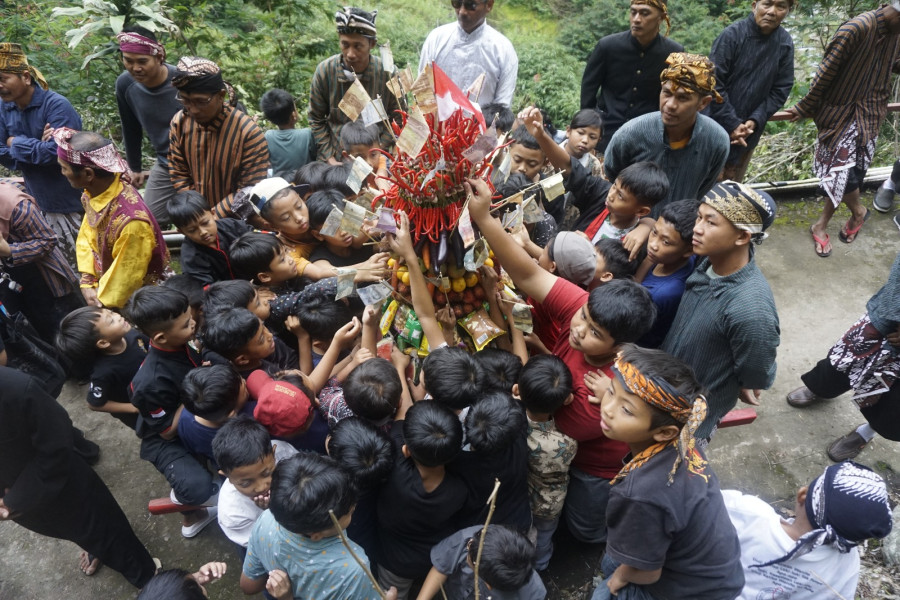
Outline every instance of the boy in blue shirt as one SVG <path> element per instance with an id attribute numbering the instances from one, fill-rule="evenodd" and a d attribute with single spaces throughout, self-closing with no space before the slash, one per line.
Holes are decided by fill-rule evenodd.
<path id="1" fill-rule="evenodd" d="M 210 460 L 216 468 L 212 444 L 218 430 L 232 417 L 242 410 L 249 396 L 245 382 L 231 365 L 216 364 L 204 366 L 191 370 L 185 377 L 182 388 L 184 407 L 178 423 L 178 436 L 185 447 L 193 454 Z"/>
<path id="2" fill-rule="evenodd" d="M 296 170 L 315 160 L 316 146 L 311 130 L 307 128 L 297 129 L 296 125 L 299 118 L 294 99 L 287 91 L 276 88 L 266 92 L 260 100 L 260 109 L 268 120 L 278 128 L 264 132 L 268 147 L 272 171 L 275 176 L 290 179 Z"/>

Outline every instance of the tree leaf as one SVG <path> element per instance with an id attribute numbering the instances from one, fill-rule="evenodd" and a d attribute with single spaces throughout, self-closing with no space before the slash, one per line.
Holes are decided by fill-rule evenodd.
<path id="1" fill-rule="evenodd" d="M 117 34 L 121 32 L 126 18 L 125 15 L 118 15 L 114 16 L 109 16 L 109 22 L 111 27 L 113 31 L 113 33 Z"/>

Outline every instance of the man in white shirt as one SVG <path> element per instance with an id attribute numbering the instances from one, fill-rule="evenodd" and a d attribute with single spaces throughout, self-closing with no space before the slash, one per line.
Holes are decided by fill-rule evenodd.
<path id="1" fill-rule="evenodd" d="M 438 27 L 431 31 L 424 42 L 420 58 L 419 71 L 424 71 L 425 65 L 435 62 L 461 90 L 466 91 L 483 72 L 486 76 L 479 96 L 473 99 L 483 106 L 495 102 L 510 107 L 514 93 L 518 69 L 518 58 L 512 43 L 502 34 L 486 23 L 486 16 L 493 8 L 494 0 L 450 0 L 457 16 L 457 22 Z"/>

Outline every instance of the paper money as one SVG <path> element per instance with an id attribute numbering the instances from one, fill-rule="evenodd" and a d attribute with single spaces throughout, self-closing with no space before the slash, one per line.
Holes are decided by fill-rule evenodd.
<path id="1" fill-rule="evenodd" d="M 539 182 L 545 193 L 548 202 L 551 201 L 565 193 L 565 189 L 563 181 L 563 174 L 560 172 L 544 179 Z"/>
<path id="2" fill-rule="evenodd" d="M 391 93 L 399 100 L 401 100 L 405 94 L 405 91 L 400 81 L 399 76 L 395 76 L 388 80 L 386 85 Z"/>
<path id="3" fill-rule="evenodd" d="M 364 158 L 357 156 L 354 160 L 351 170 L 346 183 L 355 193 L 359 193 L 366 178 L 371 174 L 373 170 L 371 166 Z"/>
<path id="4" fill-rule="evenodd" d="M 377 305 L 390 295 L 393 290 L 383 282 L 379 282 L 365 287 L 358 288 L 357 293 L 360 299 L 366 306 L 373 305 Z"/>
<path id="5" fill-rule="evenodd" d="M 492 151 L 497 147 L 497 141 L 496 130 L 492 127 L 477 137 L 472 146 L 467 149 L 463 152 L 463 156 L 474 164 L 481 161 Z"/>
<path id="6" fill-rule="evenodd" d="M 430 130 L 422 112 L 418 106 L 413 106 L 410 110 L 406 125 L 397 140 L 397 147 L 403 152 L 409 156 L 416 158 L 430 135 Z"/>
<path id="7" fill-rule="evenodd" d="M 412 85 L 411 90 L 415 97 L 418 105 L 423 114 L 429 114 L 437 111 L 437 103 L 434 91 L 432 65 L 428 64 Z"/>
<path id="8" fill-rule="evenodd" d="M 458 224 L 458 230 L 462 239 L 464 247 L 467 248 L 476 242 L 474 229 L 472 224 L 468 206 L 466 206 L 461 213 Z"/>
<path id="9" fill-rule="evenodd" d="M 535 196 L 531 196 L 522 203 L 523 215 L 523 219 L 525 223 L 536 223 L 542 221 L 544 218 L 544 212 L 543 210 L 537 201 Z"/>
<path id="10" fill-rule="evenodd" d="M 389 41 L 385 41 L 383 45 L 380 46 L 380 54 L 383 65 L 383 70 L 391 74 L 395 69 L 393 57 Z"/>
<path id="11" fill-rule="evenodd" d="M 469 87 L 466 92 L 468 98 L 472 101 L 477 102 L 482 90 L 485 81 L 486 75 L 483 71 L 473 82 Z"/>
<path id="12" fill-rule="evenodd" d="M 355 79 L 338 105 L 340 110 L 352 121 L 356 121 L 365 108 L 371 101 L 370 97 L 359 79 Z"/>
<path id="13" fill-rule="evenodd" d="M 410 91 L 413 85 L 414 79 L 412 75 L 411 67 L 408 64 L 406 68 L 398 72 L 397 76 L 402 86 L 405 91 Z"/>
<path id="14" fill-rule="evenodd" d="M 526 303 L 515 303 L 512 308 L 513 326 L 525 333 L 533 333 L 533 319 L 531 310 Z"/>
<path id="15" fill-rule="evenodd" d="M 505 213 L 502 220 L 504 228 L 513 231 L 517 230 L 523 223 L 523 212 L 520 206 L 516 204 L 514 210 Z"/>
<path id="16" fill-rule="evenodd" d="M 335 235 L 341 227 L 341 225 L 343 218 L 343 212 L 335 206 L 330 212 L 320 230 L 320 234 L 326 237 L 330 237 Z"/>
<path id="17" fill-rule="evenodd" d="M 475 271 L 483 265 L 489 254 L 486 242 L 483 238 L 479 238 L 474 244 L 466 253 L 464 257 L 464 266 L 467 271 Z"/>
<path id="18" fill-rule="evenodd" d="M 395 214 L 393 210 L 382 206 L 378 211 L 378 220 L 374 227 L 376 229 L 385 233 L 396 233 L 397 230 L 395 218 Z"/>
<path id="19" fill-rule="evenodd" d="M 336 301 L 354 294 L 355 282 L 356 269 L 341 268 L 337 268 L 337 292 L 335 298 Z"/>
<path id="20" fill-rule="evenodd" d="M 353 236 L 358 235 L 367 213 L 365 209 L 356 204 L 351 202 L 347 202 L 344 207 L 343 216 L 340 227 L 343 230 Z"/>

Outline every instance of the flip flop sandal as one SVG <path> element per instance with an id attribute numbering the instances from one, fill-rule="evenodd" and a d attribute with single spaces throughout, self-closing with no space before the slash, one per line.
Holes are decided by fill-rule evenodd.
<path id="1" fill-rule="evenodd" d="M 87 556 L 88 569 L 90 569 L 90 565 L 92 565 L 97 560 L 97 564 L 93 571 L 89 573 L 82 569 L 82 573 L 86 576 L 92 576 L 96 574 L 102 566 L 103 563 L 98 558 L 91 554 L 85 551 L 85 553 Z"/>
<path id="2" fill-rule="evenodd" d="M 816 254 L 820 257 L 829 257 L 832 253 L 832 249 L 825 250 L 826 246 L 830 246 L 830 237 L 826 232 L 824 239 L 818 237 L 813 231 L 810 227 L 810 234 L 811 234 L 815 244 L 815 250 Z M 821 250 L 818 249 L 821 247 Z"/>
<path id="3" fill-rule="evenodd" d="M 850 244 L 855 240 L 859 232 L 870 216 L 870 210 L 866 208 L 866 212 L 861 223 L 855 228 L 851 229 L 849 226 L 852 218 L 848 220 L 842 228 L 839 234 L 839 239 L 844 243 Z"/>

